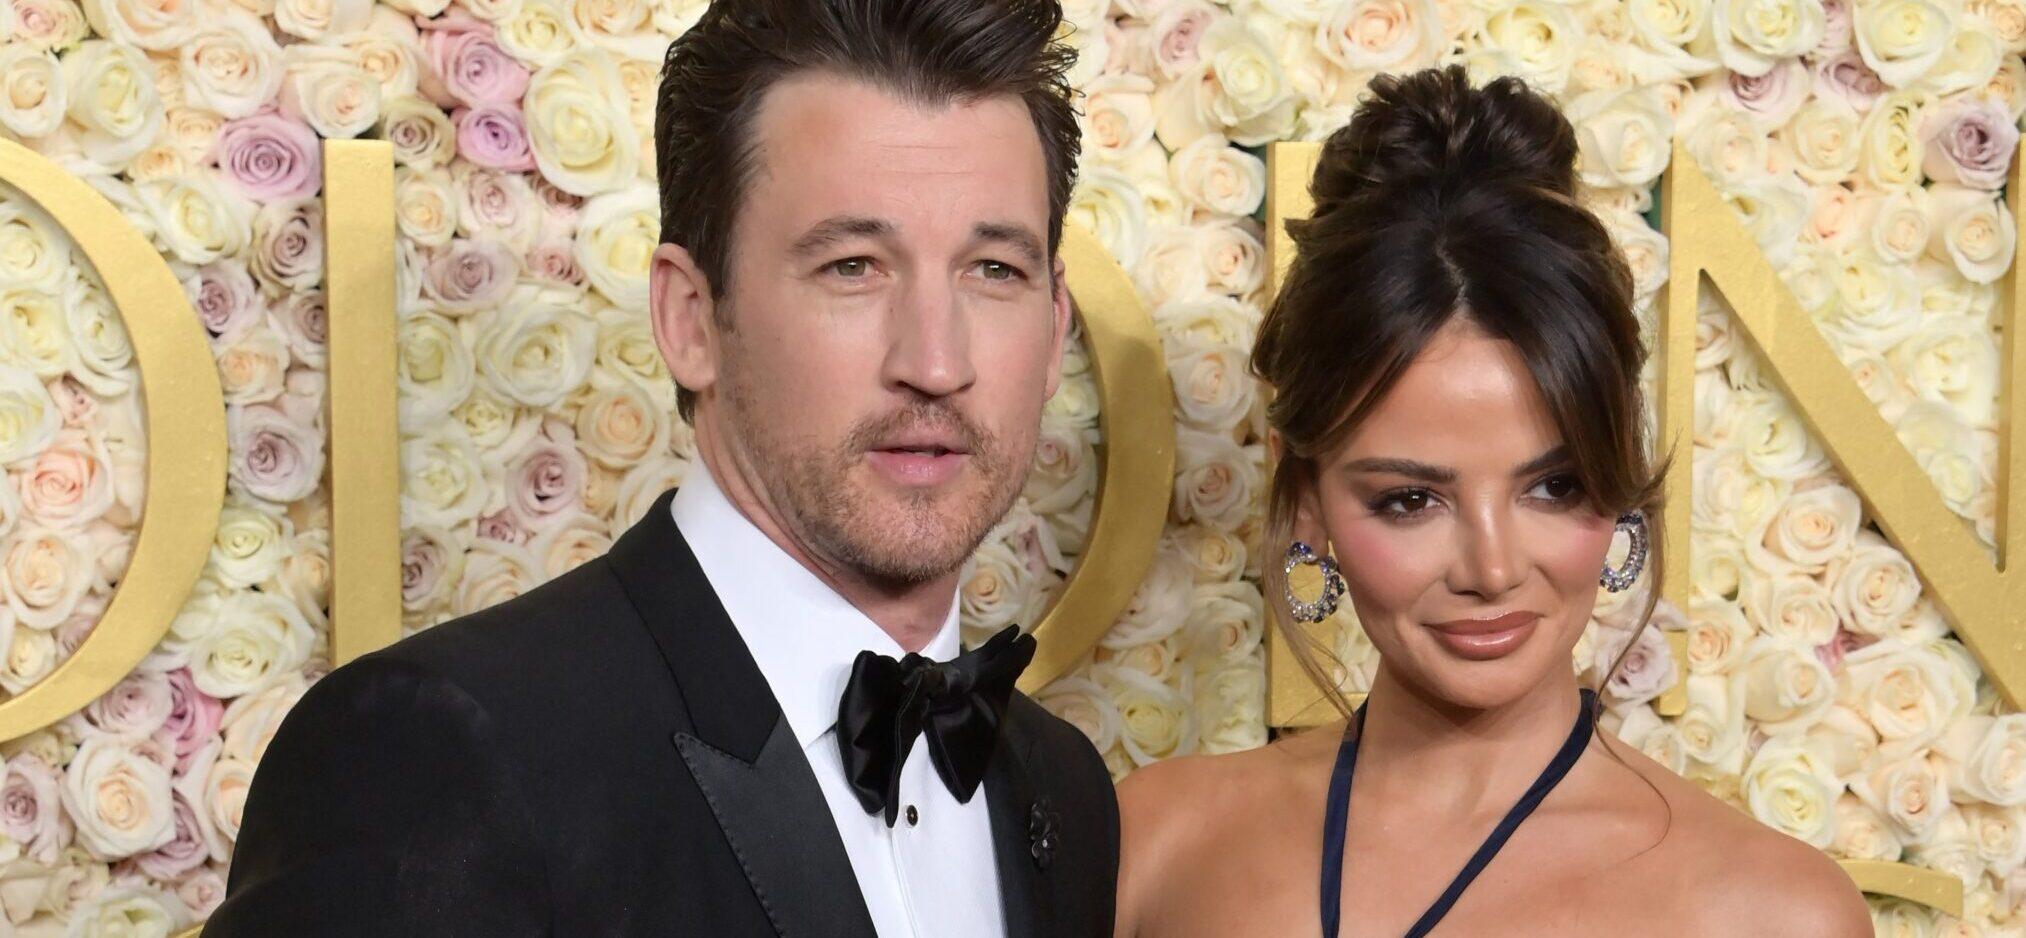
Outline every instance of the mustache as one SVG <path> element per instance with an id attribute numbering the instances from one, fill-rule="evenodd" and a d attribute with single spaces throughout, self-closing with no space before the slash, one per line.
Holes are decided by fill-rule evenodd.
<path id="1" fill-rule="evenodd" d="M 981 457 L 996 452 L 996 438 L 950 404 L 939 401 L 917 400 L 887 414 L 859 421 L 846 437 L 845 448 L 848 453 L 861 453 L 876 447 L 884 441 L 905 435 L 924 434 L 950 439 L 964 452 Z"/>

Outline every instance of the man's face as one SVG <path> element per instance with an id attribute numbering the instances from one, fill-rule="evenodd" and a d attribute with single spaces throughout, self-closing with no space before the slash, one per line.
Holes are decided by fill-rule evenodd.
<path id="1" fill-rule="evenodd" d="M 733 232 L 728 288 L 716 308 L 713 376 L 699 391 L 699 423 L 710 422 L 787 533 L 806 549 L 876 581 L 905 585 L 954 572 L 1012 504 L 1031 462 L 1041 409 L 1055 388 L 1069 305 L 1048 253 L 1049 191 L 1041 143 L 1024 103 L 1012 96 L 934 105 L 917 104 L 863 82 L 811 73 L 782 81 L 768 93 L 754 120 L 755 160 Z"/>

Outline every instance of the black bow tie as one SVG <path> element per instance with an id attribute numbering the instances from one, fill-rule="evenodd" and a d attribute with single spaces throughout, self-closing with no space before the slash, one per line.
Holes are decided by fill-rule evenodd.
<path id="1" fill-rule="evenodd" d="M 981 782 L 996 744 L 1005 709 L 1018 677 L 1035 654 L 1036 641 L 1013 627 L 1007 628 L 985 644 L 950 661 L 940 663 L 911 652 L 899 660 L 870 651 L 859 653 L 841 701 L 837 732 L 847 780 L 867 813 L 883 813 L 889 828 L 895 824 L 900 807 L 898 792 L 903 765 L 918 736 L 926 735 L 935 770 L 958 801 L 967 804 Z"/>

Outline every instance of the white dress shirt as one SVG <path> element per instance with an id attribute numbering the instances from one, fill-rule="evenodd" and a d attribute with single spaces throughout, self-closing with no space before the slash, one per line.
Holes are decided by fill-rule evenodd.
<path id="1" fill-rule="evenodd" d="M 884 938 L 1000 938 L 1005 934 L 986 793 L 981 786 L 967 805 L 957 802 L 934 769 L 925 739 L 918 739 L 903 766 L 899 822 L 889 830 L 883 816 L 866 813 L 847 782 L 835 729 L 842 695 L 858 653 L 867 649 L 899 659 L 905 652 L 887 633 L 766 536 L 729 501 L 700 460 L 692 464 L 671 505 L 672 517 L 769 685 L 826 798 L 876 931 Z M 957 599 L 953 592 L 949 618 L 921 654 L 939 661 L 960 653 Z"/>

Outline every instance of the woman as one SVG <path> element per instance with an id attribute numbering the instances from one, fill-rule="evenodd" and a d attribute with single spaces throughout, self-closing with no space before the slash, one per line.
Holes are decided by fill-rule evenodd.
<path id="1" fill-rule="evenodd" d="M 1367 704 L 1345 723 L 1242 754 L 1175 760 L 1138 771 L 1122 785 L 1123 844 L 1118 935 L 1145 938 L 1213 936 L 1587 935 L 1870 936 L 1870 914 L 1854 886 L 1822 853 L 1764 827 L 1594 728 L 1595 696 L 1579 687 L 1570 660 L 1600 587 L 1626 589 L 1657 542 L 1658 471 L 1645 456 L 1638 375 L 1642 357 L 1629 275 L 1602 226 L 1573 199 L 1576 137 L 1552 105 L 1510 78 L 1473 89 L 1460 68 L 1375 79 L 1369 100 L 1327 144 L 1313 182 L 1316 214 L 1293 228 L 1299 254 L 1261 330 L 1253 367 L 1276 393 L 1268 415 L 1278 441 L 1267 541 L 1288 566 L 1322 566 L 1324 593 L 1296 595 L 1273 563 L 1267 593 L 1287 596 L 1289 618 L 1319 622 L 1346 592 L 1382 660 Z M 1619 567 L 1606 558 L 1618 530 L 1635 545 Z"/>

